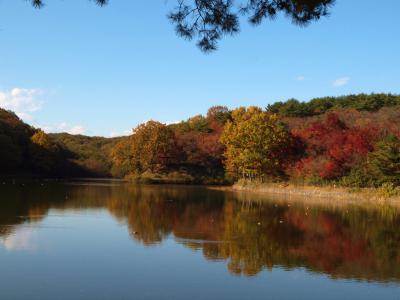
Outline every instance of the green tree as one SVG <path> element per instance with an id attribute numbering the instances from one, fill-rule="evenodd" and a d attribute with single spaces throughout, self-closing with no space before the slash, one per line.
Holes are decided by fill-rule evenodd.
<path id="1" fill-rule="evenodd" d="M 330 97 L 314 98 L 307 102 L 300 102 L 295 99 L 290 99 L 284 102 L 277 102 L 267 106 L 267 110 L 270 112 L 277 113 L 283 116 L 292 117 L 304 117 L 324 114 L 330 110 L 347 109 L 354 109 L 358 111 L 369 111 L 373 112 L 379 110 L 383 107 L 392 107 L 400 104 L 400 95 L 386 94 L 381 93 L 379 94 L 363 94 L 334 97 Z"/>
<path id="2" fill-rule="evenodd" d="M 400 139 L 393 135 L 388 135 L 385 139 L 377 143 L 375 151 L 371 153 L 370 158 L 370 162 L 372 169 L 372 174 L 375 182 L 379 184 L 387 183 L 391 183 L 397 186 L 400 186 Z"/>
<path id="3" fill-rule="evenodd" d="M 285 102 L 286 103 L 278 102 L 268 105 L 267 110 L 271 112 L 278 113 L 285 116 L 294 117 L 302 117 L 311 115 L 309 105 L 303 102 L 299 102 L 298 100 L 294 99 L 290 99 Z"/>
<path id="4" fill-rule="evenodd" d="M 291 143 L 291 137 L 285 126 L 283 125 L 275 114 L 268 113 L 257 107 L 253 107 L 245 108 L 241 107 L 232 112 L 232 121 L 228 121 L 225 126 L 221 139 L 226 148 L 225 154 L 227 171 L 236 177 L 247 177 L 251 178 L 260 177 L 264 175 L 275 176 L 281 174 L 285 151 Z"/>

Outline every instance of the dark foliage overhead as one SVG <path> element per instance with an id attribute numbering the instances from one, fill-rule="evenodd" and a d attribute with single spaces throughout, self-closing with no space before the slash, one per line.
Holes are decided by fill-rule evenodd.
<path id="1" fill-rule="evenodd" d="M 260 25 L 264 19 L 274 19 L 281 12 L 291 19 L 294 24 L 304 26 L 311 22 L 329 14 L 330 7 L 334 4 L 335 0 L 239 0 L 235 1 L 231 0 L 177 0 L 177 5 L 168 16 L 173 24 L 178 35 L 188 40 L 197 39 L 197 44 L 202 51 L 207 52 L 216 50 L 218 41 L 224 36 L 234 34 L 239 31 L 239 16 L 242 15 L 248 17 L 249 22 L 254 25 Z M 32 5 L 37 8 L 41 8 L 44 4 L 45 0 L 31 0 Z M 97 4 L 102 6 L 107 4 L 109 0 L 92 0 Z"/>
<path id="2" fill-rule="evenodd" d="M 43 7 L 45 3 L 45 1 L 41 0 L 30 0 L 30 1 L 34 7 L 39 8 Z M 108 2 L 108 0 L 90 0 L 93 1 L 97 4 L 101 6 L 106 5 Z"/>
<path id="3" fill-rule="evenodd" d="M 273 19 L 281 12 L 291 19 L 294 24 L 303 26 L 328 14 L 328 9 L 334 4 L 334 0 L 244 0 L 235 2 L 231 0 L 178 0 L 178 5 L 169 17 L 174 24 L 177 32 L 180 36 L 190 40 L 194 38 L 198 39 L 197 44 L 204 53 L 216 50 L 217 42 L 225 35 L 231 35 L 239 31 L 239 15 L 244 15 L 248 17 L 251 24 L 258 25 L 265 19 Z"/>

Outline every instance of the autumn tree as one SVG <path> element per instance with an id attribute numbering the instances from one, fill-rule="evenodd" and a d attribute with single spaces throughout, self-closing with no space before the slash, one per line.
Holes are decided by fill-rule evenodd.
<path id="1" fill-rule="evenodd" d="M 131 147 L 131 162 L 133 170 L 138 173 L 141 173 L 146 171 L 155 172 L 159 171 L 175 161 L 176 157 L 176 149 L 173 130 L 164 124 L 154 121 L 148 121 L 147 123 L 141 124 L 134 129 L 131 139 L 132 146 Z"/>
<path id="2" fill-rule="evenodd" d="M 208 173 L 215 173 L 212 171 L 220 171 L 223 169 L 222 162 L 223 146 L 220 140 L 223 126 L 216 128 L 209 132 L 204 132 L 192 130 L 188 131 L 184 131 L 177 129 L 175 133 L 177 145 L 181 151 L 182 155 L 179 160 L 180 165 L 198 169 L 208 170 Z"/>
<path id="3" fill-rule="evenodd" d="M 225 154 L 227 171 L 236 177 L 247 177 L 251 178 L 260 177 L 264 175 L 275 176 L 282 173 L 282 165 L 284 160 L 285 150 L 288 149 L 291 143 L 291 138 L 288 131 L 275 114 L 268 113 L 257 107 L 253 107 L 245 108 L 241 107 L 232 112 L 232 121 L 228 121 L 223 132 L 221 139 L 226 148 Z"/>
<path id="4" fill-rule="evenodd" d="M 40 129 L 38 129 L 33 135 L 31 138 L 32 143 L 46 149 L 50 149 L 49 150 L 54 146 L 51 141 L 47 134 L 42 130 Z"/>
<path id="5" fill-rule="evenodd" d="M 217 122 L 221 124 L 225 124 L 230 118 L 230 113 L 229 109 L 225 106 L 216 105 L 218 106 L 213 106 L 208 109 L 207 114 L 207 118 L 209 121 L 210 122 Z"/>
<path id="6" fill-rule="evenodd" d="M 321 179 L 328 180 L 337 179 L 348 174 L 353 167 L 365 159 L 369 152 L 373 150 L 373 144 L 376 138 L 374 130 L 368 128 L 350 127 L 341 119 L 337 113 L 329 113 L 321 120 L 315 121 L 305 128 L 292 130 L 293 135 L 301 139 L 306 147 L 304 157 L 296 163 L 295 167 L 298 176 L 313 180 Z"/>
<path id="7" fill-rule="evenodd" d="M 132 137 L 128 137 L 121 140 L 112 148 L 110 152 L 110 156 L 112 164 L 111 174 L 116 177 L 122 178 L 129 174 L 129 173 L 133 172 L 132 163 L 132 140 L 131 142 Z"/>

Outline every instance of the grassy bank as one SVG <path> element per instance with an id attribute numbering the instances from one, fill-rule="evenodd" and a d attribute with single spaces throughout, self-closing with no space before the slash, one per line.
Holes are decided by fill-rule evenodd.
<path id="1" fill-rule="evenodd" d="M 304 186 L 287 183 L 265 183 L 254 181 L 241 180 L 229 187 L 221 187 L 220 189 L 228 191 L 264 194 L 271 198 L 286 201 L 305 201 L 311 204 L 322 204 L 335 202 L 336 205 L 349 204 L 369 203 L 376 204 L 388 204 L 400 207 L 400 188 L 389 185 L 384 185 L 379 188 L 366 188 L 358 189 L 333 186 Z"/>
<path id="2" fill-rule="evenodd" d="M 171 171 L 173 172 L 161 173 L 154 173 L 146 172 L 139 175 L 130 175 L 125 178 L 129 181 L 137 183 L 156 184 L 187 184 L 210 185 L 216 185 L 225 186 L 230 183 L 222 176 L 209 176 L 202 174 L 198 174 L 180 171 Z"/>

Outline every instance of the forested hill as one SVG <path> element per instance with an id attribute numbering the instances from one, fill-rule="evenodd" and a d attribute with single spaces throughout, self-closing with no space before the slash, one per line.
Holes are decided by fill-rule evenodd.
<path id="1" fill-rule="evenodd" d="M 387 94 L 359 95 L 318 98 L 303 103 L 294 99 L 269 105 L 265 109 L 257 107 L 239 108 L 232 110 L 222 106 L 215 106 L 209 109 L 206 115 L 198 115 L 176 124 L 166 125 L 152 120 L 136 127 L 130 136 L 111 139 L 67 134 L 47 134 L 24 123 L 13 113 L 0 110 L 0 175 L 20 175 L 28 174 L 45 177 L 92 176 L 109 176 L 156 182 L 222 183 L 235 181 L 241 178 L 278 181 L 284 180 L 307 184 L 334 184 L 346 186 L 378 186 L 383 184 L 400 185 L 400 96 Z"/>
<path id="2" fill-rule="evenodd" d="M 13 112 L 0 109 L 0 176 L 49 177 L 94 176 L 111 176 L 110 171 L 110 161 L 107 152 L 107 145 L 111 145 L 119 139 L 109 139 L 101 137 L 95 137 L 75 136 L 63 133 L 61 134 L 46 134 L 41 129 L 36 129 L 20 120 Z"/>
<path id="3" fill-rule="evenodd" d="M 34 128 L 24 123 L 13 113 L 0 109 L 0 173 L 7 173 L 30 168 L 28 165 L 30 138 L 34 133 Z"/>
<path id="4" fill-rule="evenodd" d="M 48 134 L 51 140 L 62 148 L 73 154 L 73 162 L 94 176 L 107 177 L 111 177 L 112 162 L 110 158 L 110 154 L 113 147 L 121 140 L 125 138 L 121 137 L 116 138 L 92 137 L 81 135 L 73 135 L 66 133 L 59 133 L 55 134 Z"/>

